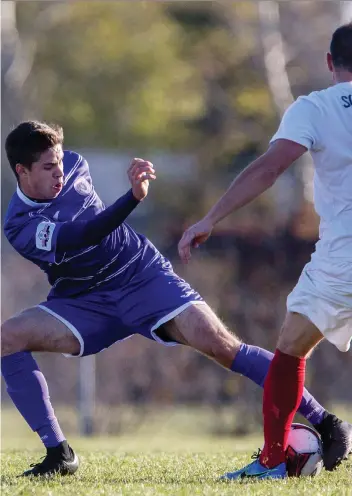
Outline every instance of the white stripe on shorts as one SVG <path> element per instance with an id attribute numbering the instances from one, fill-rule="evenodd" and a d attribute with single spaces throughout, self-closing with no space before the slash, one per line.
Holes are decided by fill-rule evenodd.
<path id="1" fill-rule="evenodd" d="M 181 313 L 187 308 L 192 305 L 205 304 L 207 303 L 204 301 L 200 301 L 196 300 L 194 301 L 190 301 L 179 307 L 174 310 L 160 319 L 152 328 L 150 332 L 152 336 L 155 341 L 166 346 L 175 346 L 181 343 L 170 341 L 166 342 L 156 335 L 155 330 L 165 323 L 171 320 Z"/>
<path id="2" fill-rule="evenodd" d="M 63 323 L 74 335 L 78 340 L 80 344 L 80 353 L 77 355 L 66 354 L 62 353 L 66 357 L 80 357 L 83 355 L 84 351 L 84 343 L 83 339 L 81 335 L 75 326 L 69 322 L 64 318 L 52 310 L 44 306 L 39 304 L 37 307 L 45 311 L 53 316 Z"/>

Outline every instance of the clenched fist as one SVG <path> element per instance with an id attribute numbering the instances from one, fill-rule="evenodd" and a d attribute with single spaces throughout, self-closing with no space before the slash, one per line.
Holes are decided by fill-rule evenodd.
<path id="1" fill-rule="evenodd" d="M 155 180 L 156 178 L 155 171 L 151 162 L 138 158 L 134 158 L 128 170 L 128 175 L 130 182 L 132 186 L 132 192 L 134 196 L 137 200 L 142 201 L 146 197 L 148 193 L 149 183 L 150 180 Z"/>

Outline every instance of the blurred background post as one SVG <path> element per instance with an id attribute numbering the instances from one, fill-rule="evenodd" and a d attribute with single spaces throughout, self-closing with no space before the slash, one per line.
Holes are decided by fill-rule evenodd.
<path id="1" fill-rule="evenodd" d="M 328 86 L 331 81 L 324 62 L 331 35 L 338 24 L 352 20 L 352 2 L 283 1 L 99 2 L 38 1 L 24 2 L 2 1 L 2 116 L 1 145 L 12 126 L 28 118 L 57 122 L 65 128 L 65 146 L 80 152 L 87 158 L 98 193 L 108 205 L 128 189 L 126 169 L 132 157 L 141 156 L 154 162 L 159 179 L 152 187 L 147 202 L 131 216 L 131 224 L 146 235 L 171 259 L 177 272 L 188 280 L 210 303 L 228 325 L 247 342 L 273 349 L 285 308 L 285 300 L 315 245 L 318 221 L 312 206 L 312 166 L 308 155 L 283 175 L 271 190 L 237 214 L 222 223 L 207 244 L 196 253 L 188 267 L 182 267 L 177 256 L 176 245 L 184 228 L 201 216 L 249 161 L 264 151 L 286 107 L 299 95 Z M 121 434 L 143 423 L 148 416 L 165 414 L 170 423 L 170 412 L 207 412 L 209 430 L 219 429 L 219 414 L 225 417 L 221 428 L 228 433 L 244 434 L 260 428 L 261 392 L 252 383 L 221 369 L 203 357 L 184 348 L 167 349 L 136 336 L 93 357 L 80 360 L 42 354 L 38 358 L 50 386 L 53 401 L 65 430 L 87 434 Z M 325 406 L 351 410 L 352 390 L 347 386 L 352 370 L 351 353 L 341 354 L 332 345 L 322 344 L 308 364 L 307 384 Z M 45 298 L 49 287 L 38 269 L 18 256 L 2 237 L 2 319 Z M 2 218 L 15 187 L 15 179 L 2 152 Z M 6 390 L 2 388 L 3 412 L 13 412 Z"/>

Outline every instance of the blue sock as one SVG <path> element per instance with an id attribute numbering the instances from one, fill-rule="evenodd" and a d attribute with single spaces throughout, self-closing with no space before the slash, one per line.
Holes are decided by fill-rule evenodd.
<path id="1" fill-rule="evenodd" d="M 264 386 L 264 382 L 272 359 L 274 354 L 264 349 L 254 346 L 242 344 L 232 364 L 231 369 L 232 371 L 243 375 L 262 387 Z M 311 424 L 316 425 L 322 421 L 324 416 L 325 410 L 305 388 L 300 406 L 298 410 L 300 414 L 306 418 Z"/>
<path id="2" fill-rule="evenodd" d="M 32 430 L 37 432 L 43 443 L 47 448 L 56 446 L 65 439 L 54 413 L 50 400 L 48 387 L 44 376 L 40 370 L 35 360 L 29 352 L 20 352 L 2 358 L 1 363 L 2 373 L 7 386 L 7 391 L 13 402 Z"/>

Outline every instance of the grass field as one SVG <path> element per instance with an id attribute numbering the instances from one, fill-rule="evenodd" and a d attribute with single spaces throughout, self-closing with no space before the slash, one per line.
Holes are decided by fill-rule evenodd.
<path id="1" fill-rule="evenodd" d="M 2 416 L 2 448 L 1 495 L 72 496 L 147 495 L 280 495 L 284 496 L 303 495 L 334 495 L 338 496 L 352 495 L 352 459 L 333 473 L 324 472 L 315 479 L 294 479 L 278 482 L 264 482 L 227 483 L 218 481 L 219 475 L 248 463 L 250 456 L 262 443 L 261 436 L 234 438 L 223 436 L 213 436 L 204 426 L 206 422 L 205 417 L 199 414 L 197 423 L 193 415 L 186 424 L 187 416 L 177 415 L 158 417 L 156 422 L 148 422 L 141 428 L 122 436 L 112 436 L 89 438 L 84 439 L 70 435 L 69 440 L 81 458 L 81 467 L 75 476 L 63 478 L 57 477 L 47 481 L 32 481 L 15 477 L 44 454 L 41 445 L 35 435 L 30 432 L 15 412 L 6 410 Z"/>

